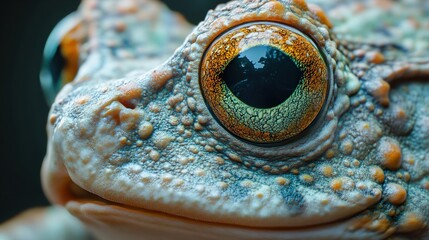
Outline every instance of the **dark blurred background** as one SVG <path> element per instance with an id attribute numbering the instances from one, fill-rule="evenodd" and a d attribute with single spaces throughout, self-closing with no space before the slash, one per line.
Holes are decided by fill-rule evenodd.
<path id="1" fill-rule="evenodd" d="M 0 98 L 1 126 L 0 185 L 0 223 L 26 209 L 37 206 L 45 206 L 49 204 L 42 192 L 40 180 L 40 168 L 46 149 L 46 138 L 45 125 L 49 108 L 44 98 L 39 81 L 39 73 L 45 41 L 56 24 L 69 13 L 76 9 L 80 1 L 76 0 L 59 1 L 55 0 L 20 0 L 16 1 L 9 1 L 1 7 L 1 31 L 0 57 L 1 91 Z M 214 8 L 217 4 L 226 0 L 212 0 L 208 1 L 194 0 L 164 0 L 173 9 L 183 13 L 189 21 L 196 24 L 203 19 L 209 9 Z"/>

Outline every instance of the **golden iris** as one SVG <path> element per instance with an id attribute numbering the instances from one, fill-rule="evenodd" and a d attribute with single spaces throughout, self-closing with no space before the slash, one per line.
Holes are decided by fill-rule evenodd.
<path id="1" fill-rule="evenodd" d="M 328 96 L 329 84 L 329 71 L 322 53 L 311 39 L 295 29 L 277 23 L 263 22 L 256 22 L 235 27 L 219 36 L 206 51 L 200 67 L 200 87 L 207 105 L 220 124 L 231 133 L 238 137 L 254 143 L 275 143 L 282 142 L 296 136 L 301 133 L 312 124 L 322 110 Z"/>

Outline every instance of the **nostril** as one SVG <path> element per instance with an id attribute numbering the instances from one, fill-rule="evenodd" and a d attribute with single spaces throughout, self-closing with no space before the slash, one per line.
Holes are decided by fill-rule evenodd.
<path id="1" fill-rule="evenodd" d="M 120 102 L 118 103 L 120 103 L 125 107 L 129 109 L 135 109 L 137 105 L 136 103 L 136 99 L 125 99 L 121 98 L 117 100 Z"/>
<path id="2" fill-rule="evenodd" d="M 129 109 L 135 109 L 140 98 L 141 98 L 142 92 L 142 88 L 137 85 L 136 83 L 132 82 L 128 82 L 124 84 L 122 84 L 119 88 L 120 93 L 117 97 L 117 100 L 125 107 Z"/>

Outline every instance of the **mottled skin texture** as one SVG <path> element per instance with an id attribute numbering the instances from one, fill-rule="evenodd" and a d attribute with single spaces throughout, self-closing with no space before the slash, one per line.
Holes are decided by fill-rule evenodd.
<path id="1" fill-rule="evenodd" d="M 80 10 L 89 34 L 82 44 L 82 63 L 75 81 L 62 89 L 52 107 L 48 122 L 49 146 L 43 169 L 43 182 L 47 195 L 53 203 L 65 205 L 70 212 L 79 218 L 100 238 L 129 237 L 196 237 L 200 239 L 232 238 L 237 239 L 347 239 L 428 238 L 429 210 L 429 42 L 428 4 L 413 0 L 406 3 L 383 1 L 365 3 L 320 1 L 320 8 L 302 1 L 232 1 L 209 12 L 205 20 L 198 25 L 175 52 L 190 27 L 185 23 L 178 22 L 163 9 L 166 18 L 147 17 L 154 9 L 139 15 L 155 3 L 148 1 L 95 1 L 84 1 Z M 276 21 L 297 29 L 313 39 L 326 57 L 331 73 L 331 90 L 325 109 L 314 124 L 302 134 L 281 146 L 267 147 L 250 144 L 231 135 L 214 120 L 202 97 L 199 87 L 199 66 L 205 50 L 216 37 L 231 27 L 251 21 Z M 155 26 L 162 19 L 169 27 L 167 33 L 149 28 L 140 28 L 144 17 Z M 160 39 L 169 39 L 170 45 L 151 46 Z M 143 33 L 148 29 L 160 38 L 154 40 Z M 142 36 L 131 33 L 142 30 Z"/>

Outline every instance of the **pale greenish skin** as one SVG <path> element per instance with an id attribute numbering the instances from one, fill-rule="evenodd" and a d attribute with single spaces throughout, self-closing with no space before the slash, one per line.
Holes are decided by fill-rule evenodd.
<path id="1" fill-rule="evenodd" d="M 95 10 L 84 4 L 80 10 L 90 29 L 94 27 L 96 31 L 89 34 L 89 47 L 83 49 L 83 61 L 75 82 L 63 88 L 52 107 L 48 123 L 49 145 L 43 171 L 44 190 L 53 203 L 63 205 L 101 238 L 128 237 L 167 238 L 170 234 L 178 238 L 221 239 L 265 239 L 340 239 L 427 238 L 429 218 L 429 132 L 429 42 L 428 4 L 417 1 L 388 5 L 383 9 L 372 1 L 357 4 L 352 1 L 317 1 L 335 26 L 331 29 L 320 23 L 313 14 L 286 1 L 280 1 L 285 11 L 277 12 L 268 0 L 246 2 L 234 1 L 219 7 L 192 31 L 181 46 L 189 26 L 185 24 L 180 25 L 183 31 L 171 32 L 171 21 L 165 21 L 169 28 L 145 27 L 131 15 L 117 15 L 113 0 L 104 2 Z M 332 74 L 331 92 L 326 108 L 312 128 L 302 135 L 282 146 L 270 147 L 252 145 L 232 136 L 215 121 L 204 102 L 198 86 L 198 67 L 205 50 L 214 38 L 229 28 L 243 22 L 272 19 L 286 23 L 310 36 L 326 55 Z M 390 167 L 382 153 L 388 144 L 398 146 L 401 151 L 400 166 Z M 406 192 L 406 199 L 400 202 L 391 199 L 396 196 L 394 186 L 401 186 Z M 110 205 L 132 206 L 131 213 L 125 216 Z M 118 32 L 112 27 L 116 21 L 123 21 L 128 26 L 124 32 Z M 384 179 L 374 177 L 374 168 L 384 173 Z M 373 60 L 376 53 L 384 55 L 384 61 Z M 342 181 L 342 189 L 332 187 L 334 181 Z M 88 199 L 98 199 L 98 205 L 87 204 Z M 158 43 L 170 34 L 172 42 Z M 326 174 L 326 167 L 333 168 L 332 174 Z M 95 221 L 107 222 L 101 228 Z M 125 38 L 131 45 L 120 45 Z M 381 88 L 390 85 L 390 90 Z"/>

